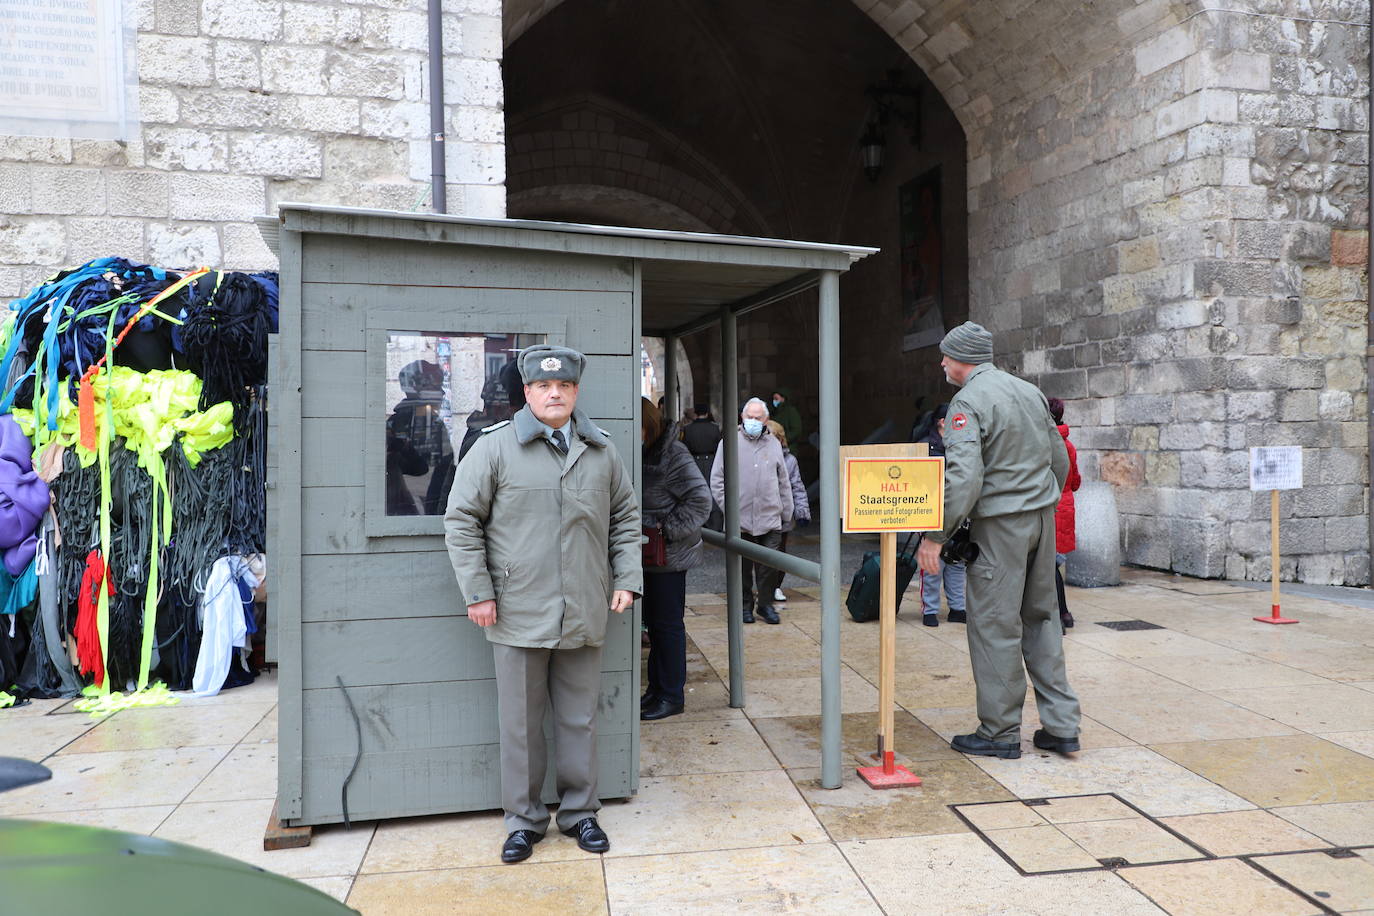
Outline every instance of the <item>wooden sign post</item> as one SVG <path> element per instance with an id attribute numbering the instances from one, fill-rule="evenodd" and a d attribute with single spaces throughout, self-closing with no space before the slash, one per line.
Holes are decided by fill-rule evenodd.
<path id="1" fill-rule="evenodd" d="M 1250 486 L 1251 491 L 1269 490 L 1271 494 L 1271 615 L 1254 617 L 1255 621 L 1271 624 L 1297 624 L 1299 620 L 1282 617 L 1280 610 L 1280 559 L 1279 490 L 1300 489 L 1302 485 L 1302 451 L 1300 446 L 1285 447 L 1256 447 L 1251 449 Z"/>
<path id="2" fill-rule="evenodd" d="M 943 458 L 928 458 L 928 447 L 922 443 L 841 447 L 844 516 L 842 529 L 844 533 L 873 532 L 880 533 L 880 588 L 879 725 L 877 738 L 878 766 L 857 768 L 858 775 L 874 789 L 921 785 L 921 778 L 895 763 L 894 741 L 897 532 L 940 530 L 943 526 Z"/>

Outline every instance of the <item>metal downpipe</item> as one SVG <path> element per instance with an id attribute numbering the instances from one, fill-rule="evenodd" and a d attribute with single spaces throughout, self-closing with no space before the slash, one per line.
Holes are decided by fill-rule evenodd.
<path id="1" fill-rule="evenodd" d="M 740 538 L 739 515 L 738 437 L 736 428 L 739 416 L 737 322 L 735 314 L 728 307 L 721 310 L 720 328 L 722 364 L 722 463 L 725 496 L 724 517 L 724 532 L 727 538 L 736 539 Z M 727 550 L 726 558 L 727 618 L 728 628 L 730 707 L 741 708 L 745 705 L 744 657 L 742 607 L 742 572 L 740 555 Z"/>
<path id="2" fill-rule="evenodd" d="M 430 91 L 430 137 L 432 182 L 431 193 L 433 210 L 437 213 L 447 213 L 446 192 L 445 122 L 443 56 L 442 0 L 428 0 L 428 75 Z"/>
<path id="3" fill-rule="evenodd" d="M 1368 31 L 1369 49 L 1369 66 L 1367 87 L 1369 102 L 1368 126 L 1369 130 L 1367 194 L 1369 205 L 1367 224 L 1367 261 L 1366 265 L 1367 309 L 1366 389 L 1367 455 L 1369 478 L 1366 487 L 1368 530 L 1367 552 L 1370 558 L 1369 574 L 1370 585 L 1374 587 L 1374 412 L 1370 412 L 1374 405 L 1374 26 Z"/>
<path id="4" fill-rule="evenodd" d="M 840 550 L 841 512 L 839 486 L 840 404 L 840 369 L 839 272 L 829 270 L 822 272 L 819 289 L 819 399 L 821 580 L 820 585 L 822 611 L 821 650 L 821 711 L 822 787 L 832 789 L 841 787 L 841 757 L 842 735 L 841 681 Z"/>

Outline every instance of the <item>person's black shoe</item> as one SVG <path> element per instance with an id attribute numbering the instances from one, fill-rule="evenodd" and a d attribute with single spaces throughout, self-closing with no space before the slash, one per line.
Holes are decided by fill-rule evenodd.
<path id="1" fill-rule="evenodd" d="M 680 714 L 684 711 L 684 703 L 674 703 L 662 698 L 654 698 L 650 703 L 642 704 L 640 718 L 646 721 L 654 721 Z"/>
<path id="2" fill-rule="evenodd" d="M 967 754 L 1002 758 L 1007 759 L 1018 759 L 1021 755 L 1020 743 L 1010 742 L 1005 743 L 996 742 L 983 738 L 976 734 L 958 735 L 953 738 L 950 745 L 954 750 Z"/>
<path id="3" fill-rule="evenodd" d="M 647 691 L 640 697 L 640 705 L 641 709 L 653 704 L 657 698 L 655 694 L 651 691 Z"/>
<path id="4" fill-rule="evenodd" d="M 1060 753 L 1072 753 L 1080 750 L 1080 744 L 1078 736 L 1066 738 L 1053 735 L 1042 729 L 1038 729 L 1033 735 L 1033 743 L 1036 748 L 1053 751 Z"/>
<path id="5" fill-rule="evenodd" d="M 1065 611 L 1060 614 L 1061 623 L 1064 629 L 1073 628 L 1075 623 L 1074 619 L 1071 612 Z"/>
<path id="6" fill-rule="evenodd" d="M 588 817 L 579 821 L 570 828 L 562 831 L 565 835 L 576 838 L 579 847 L 585 851 L 598 854 L 607 852 L 610 847 L 609 839 L 594 817 Z"/>
<path id="7" fill-rule="evenodd" d="M 966 610 L 950 610 L 947 615 L 947 621 L 953 623 L 966 623 Z"/>
<path id="8" fill-rule="evenodd" d="M 923 625 L 929 627 L 939 627 L 939 617 L 938 612 L 923 614 Z"/>
<path id="9" fill-rule="evenodd" d="M 501 853 L 501 861 L 507 864 L 514 864 L 529 858 L 532 853 L 534 844 L 542 840 L 543 835 L 530 830 L 517 830 L 509 834 L 503 846 Z"/>
<path id="10" fill-rule="evenodd" d="M 754 614 L 751 605 L 745 605 L 742 610 L 742 617 L 743 623 L 749 624 L 755 622 Z"/>
<path id="11" fill-rule="evenodd" d="M 780 618 L 776 610 L 773 606 L 766 604 L 761 604 L 758 609 L 758 616 L 763 619 L 766 623 L 775 625 L 780 623 Z"/>

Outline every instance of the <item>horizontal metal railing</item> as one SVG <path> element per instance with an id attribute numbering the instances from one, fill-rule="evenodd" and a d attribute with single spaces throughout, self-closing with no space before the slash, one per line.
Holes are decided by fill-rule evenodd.
<path id="1" fill-rule="evenodd" d="M 789 574 L 818 583 L 822 581 L 820 563 L 764 547 L 742 538 L 729 538 L 725 534 L 709 529 L 703 529 L 701 533 L 704 541 L 712 546 L 735 553 L 753 562 L 768 566 Z"/>

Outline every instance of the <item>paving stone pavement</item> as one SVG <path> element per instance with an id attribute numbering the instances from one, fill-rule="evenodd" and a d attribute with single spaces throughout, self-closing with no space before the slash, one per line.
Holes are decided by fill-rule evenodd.
<path id="1" fill-rule="evenodd" d="M 968 758 L 949 749 L 947 738 L 976 724 L 963 627 L 924 628 L 910 609 L 898 624 L 897 759 L 925 779 L 922 787 L 872 792 L 851 769 L 872 762 L 877 703 L 877 628 L 846 620 L 842 626 L 845 784 L 836 791 L 819 787 L 819 606 L 814 588 L 789 588 L 781 626 L 746 626 L 747 707 L 728 707 L 724 604 L 716 593 L 689 594 L 688 714 L 643 726 L 640 794 L 632 800 L 608 802 L 600 817 L 614 844 L 606 857 L 586 856 L 569 838 L 551 834 L 520 867 L 496 864 L 503 832 L 499 813 L 481 813 L 317 829 L 311 847 L 264 854 L 260 842 L 275 791 L 276 678 L 171 709 L 124 711 L 99 724 L 54 700 L 0 713 L 0 751 L 45 761 L 54 780 L 0 797 L 0 815 L 113 827 L 199 845 L 302 880 L 370 915 L 442 913 L 739 913 L 1264 914 L 1374 913 L 1374 610 L 1337 590 L 1285 594 L 1284 611 L 1302 624 L 1277 629 L 1250 621 L 1268 608 L 1266 591 L 1127 569 L 1120 588 L 1068 591 L 1078 624 L 1066 637 L 1069 671 L 1085 710 L 1081 752 L 1066 758 L 1037 751 L 1028 742 L 1037 720 L 1029 697 L 1020 760 Z M 1116 631 L 1099 623 L 1145 620 L 1159 629 Z"/>

